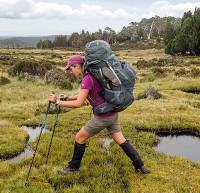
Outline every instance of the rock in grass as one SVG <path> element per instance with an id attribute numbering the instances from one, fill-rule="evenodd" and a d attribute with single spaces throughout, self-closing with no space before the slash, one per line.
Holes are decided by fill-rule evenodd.
<path id="1" fill-rule="evenodd" d="M 139 95 L 137 98 L 138 100 L 143 99 L 147 99 L 145 98 L 152 99 L 157 99 L 161 98 L 161 95 L 155 87 L 151 86 L 148 88 L 146 89 L 148 90 L 146 90 L 140 94 Z"/>

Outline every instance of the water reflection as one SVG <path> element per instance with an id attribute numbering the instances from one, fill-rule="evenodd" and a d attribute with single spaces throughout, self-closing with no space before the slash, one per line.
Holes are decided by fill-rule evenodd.
<path id="1" fill-rule="evenodd" d="M 27 142 L 34 142 L 36 140 L 39 135 L 41 131 L 41 127 L 31 128 L 33 127 L 22 126 L 21 128 L 28 133 L 29 137 L 29 141 Z M 48 131 L 45 127 L 43 130 L 43 134 L 44 133 Z"/>
<path id="2" fill-rule="evenodd" d="M 33 155 L 33 151 L 29 145 L 27 145 L 27 147 L 22 151 L 24 152 L 22 152 L 16 156 L 12 158 L 7 160 L 10 163 L 18 163 L 24 158 L 32 157 Z M 39 135 L 41 131 L 41 127 L 32 128 L 32 127 L 23 126 L 20 128 L 27 132 L 29 136 L 29 140 L 28 143 L 33 142 L 36 140 Z M 48 132 L 48 130 L 44 128 L 42 133 Z"/>
<path id="3" fill-rule="evenodd" d="M 31 148 L 30 147 L 26 147 L 28 148 L 25 148 L 23 152 L 22 152 L 18 155 L 13 158 L 6 160 L 10 163 L 18 163 L 24 158 L 32 157 L 33 156 L 33 152 Z"/>
<path id="4" fill-rule="evenodd" d="M 178 135 L 180 136 L 174 135 L 171 135 L 167 136 L 160 136 L 160 143 L 155 147 L 153 148 L 157 151 L 163 152 L 173 156 L 180 156 L 184 158 L 199 162 L 200 162 L 200 138 L 195 136 L 183 135 Z"/>

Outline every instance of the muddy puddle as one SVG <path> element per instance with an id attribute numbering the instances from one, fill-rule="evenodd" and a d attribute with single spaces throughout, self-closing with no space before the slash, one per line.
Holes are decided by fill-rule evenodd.
<path id="1" fill-rule="evenodd" d="M 109 151 L 110 145 L 113 141 L 113 139 L 109 137 L 104 137 L 100 139 L 102 146 L 102 152 L 108 153 L 107 152 Z"/>

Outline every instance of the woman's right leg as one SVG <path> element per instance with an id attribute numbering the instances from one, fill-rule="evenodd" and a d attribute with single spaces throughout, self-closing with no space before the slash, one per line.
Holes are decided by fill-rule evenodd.
<path id="1" fill-rule="evenodd" d="M 112 134 L 112 137 L 117 144 L 119 144 L 119 145 L 123 150 L 127 156 L 131 159 L 136 171 L 138 172 L 145 173 L 145 174 L 151 172 L 146 168 L 145 168 L 142 160 L 140 156 L 134 147 L 127 141 L 123 135 L 124 134 L 120 131 L 118 132 L 116 132 Z"/>

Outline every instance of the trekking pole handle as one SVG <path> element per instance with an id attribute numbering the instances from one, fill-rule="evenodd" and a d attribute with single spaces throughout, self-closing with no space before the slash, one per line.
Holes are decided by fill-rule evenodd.
<path id="1" fill-rule="evenodd" d="M 59 95 L 61 96 L 59 97 L 60 99 L 60 101 L 64 101 L 66 97 L 65 96 L 63 93 Z"/>

